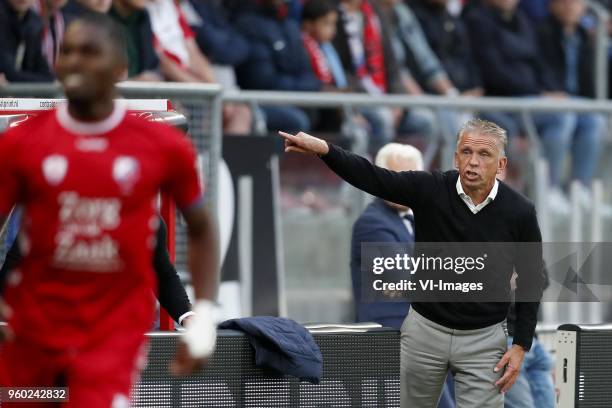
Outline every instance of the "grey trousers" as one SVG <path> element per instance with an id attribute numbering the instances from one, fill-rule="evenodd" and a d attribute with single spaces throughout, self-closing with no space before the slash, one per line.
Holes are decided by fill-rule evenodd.
<path id="1" fill-rule="evenodd" d="M 401 328 L 401 408 L 436 408 L 448 369 L 454 376 L 457 408 L 504 408 L 504 396 L 494 384 L 501 376 L 504 370 L 496 373 L 492 370 L 507 350 L 507 333 L 504 322 L 480 329 L 472 330 L 454 330 L 432 322 L 411 309 Z"/>

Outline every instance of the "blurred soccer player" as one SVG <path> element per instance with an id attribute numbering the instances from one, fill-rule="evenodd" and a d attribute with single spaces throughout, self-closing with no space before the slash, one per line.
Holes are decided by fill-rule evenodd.
<path id="1" fill-rule="evenodd" d="M 69 386 L 69 406 L 106 407 L 128 406 L 130 387 L 144 363 L 145 333 L 151 326 L 154 317 L 152 255 L 157 225 L 156 196 L 160 189 L 169 192 L 181 210 L 188 226 L 190 267 L 196 298 L 194 306 L 195 315 L 190 323 L 172 368 L 175 374 L 189 373 L 213 352 L 216 336 L 212 312 L 217 283 L 218 255 L 214 227 L 204 208 L 196 170 L 194 150 L 181 133 L 164 125 L 146 122 L 126 114 L 125 102 L 115 100 L 114 83 L 125 73 L 126 61 L 121 35 L 112 21 L 104 15 L 88 14 L 71 24 L 66 33 L 57 66 L 57 73 L 69 102 L 8 132 L 0 140 L 0 218 L 4 218 L 16 203 L 24 209 L 21 238 L 26 257 L 6 287 L 8 327 L 2 328 L 1 337 L 5 340 L 0 349 L 0 385 L 5 386 Z"/>

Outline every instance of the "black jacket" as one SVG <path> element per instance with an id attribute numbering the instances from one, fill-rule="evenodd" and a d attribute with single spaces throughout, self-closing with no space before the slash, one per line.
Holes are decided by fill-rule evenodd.
<path id="1" fill-rule="evenodd" d="M 537 32 L 532 23 L 518 9 L 511 19 L 507 20 L 503 18 L 499 12 L 489 7 L 482 6 L 471 9 L 467 14 L 466 21 L 471 41 L 474 46 L 474 55 L 482 76 L 485 90 L 487 94 L 497 96 L 517 96 L 538 95 L 545 91 L 558 90 L 548 68 L 542 60 L 539 49 Z"/>
<path id="2" fill-rule="evenodd" d="M 154 269 L 158 279 L 158 299 L 161 305 L 176 322 L 184 314 L 192 309 L 186 293 L 175 268 L 170 260 L 166 249 L 167 231 L 165 224 L 160 217 L 160 225 L 157 232 L 157 244 L 155 249 L 153 261 Z M 1 293 L 8 274 L 20 261 L 22 257 L 19 246 L 16 239 L 8 252 L 4 263 L 0 269 L 0 293 Z"/>
<path id="3" fill-rule="evenodd" d="M 130 76 L 134 76 L 147 71 L 155 71 L 159 69 L 159 59 L 153 46 L 154 42 L 153 40 L 154 36 L 149 15 L 146 10 L 133 11 L 138 24 L 137 33 L 135 40 L 137 49 L 137 54 L 138 62 L 128 60 Z M 129 33 L 126 23 L 126 19 L 120 16 L 113 7 L 108 14 L 125 30 L 126 40 L 126 44 Z M 137 70 L 132 69 L 131 65 L 136 63 L 139 65 Z"/>
<path id="4" fill-rule="evenodd" d="M 421 26 L 430 46 L 439 59 L 454 85 L 461 91 L 467 90 L 482 86 L 479 69 L 474 60 L 467 29 L 463 20 L 453 16 L 442 6 L 436 6 L 424 0 L 418 2 L 413 6 L 413 10 Z"/>
<path id="5" fill-rule="evenodd" d="M 562 28 L 558 21 L 551 16 L 540 25 L 539 30 L 539 41 L 542 58 L 550 69 L 552 77 L 556 84 L 559 90 L 566 90 L 565 82 L 566 70 L 565 52 L 563 44 L 564 33 Z M 594 52 L 593 42 L 591 37 L 584 28 L 579 27 L 577 31 L 580 41 L 579 61 L 578 72 L 578 95 L 585 97 L 594 97 Z"/>
<path id="6" fill-rule="evenodd" d="M 43 23 L 40 17 L 31 10 L 27 11 L 24 17 L 20 20 L 8 3 L 8 0 L 0 0 L 0 73 L 3 73 L 9 82 L 51 82 L 54 78 L 42 53 L 42 37 Z"/>
<path id="7" fill-rule="evenodd" d="M 202 20 L 202 24 L 197 26 L 190 26 L 196 35 L 195 39 L 202 52 L 214 63 L 218 64 L 235 66 L 240 64 L 248 59 L 250 52 L 249 44 L 247 40 L 230 22 L 226 11 L 220 1 L 202 0 L 189 0 L 194 9 Z"/>
<path id="8" fill-rule="evenodd" d="M 280 19 L 271 15 L 261 8 L 255 8 L 254 10 L 241 12 L 235 21 L 234 25 L 239 32 L 248 39 L 251 52 L 248 59 L 236 67 L 237 82 L 242 89 L 258 89 L 288 91 L 319 91 L 322 85 L 313 72 L 305 49 L 303 45 L 299 25 L 294 21 L 288 18 Z"/>

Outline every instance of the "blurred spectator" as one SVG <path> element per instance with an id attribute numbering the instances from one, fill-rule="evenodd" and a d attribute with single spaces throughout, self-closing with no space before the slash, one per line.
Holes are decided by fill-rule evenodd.
<path id="1" fill-rule="evenodd" d="M 241 33 L 236 30 L 230 22 L 221 0 L 184 0 L 179 3 L 182 11 L 191 28 L 195 33 L 195 39 L 200 49 L 213 64 L 235 66 L 246 61 L 250 51 L 248 42 Z"/>
<path id="2" fill-rule="evenodd" d="M 150 20 L 154 38 L 153 42 L 159 59 L 161 72 L 167 80 L 177 82 L 203 82 L 210 83 L 214 82 L 213 72 L 208 61 L 201 53 L 194 39 L 195 35 L 188 25 L 175 2 L 166 0 L 149 0 L 146 5 Z"/>
<path id="3" fill-rule="evenodd" d="M 59 52 L 67 22 L 61 9 L 66 5 L 67 0 L 40 0 L 34 4 L 38 6 L 38 11 L 43 21 L 42 51 L 45 58 L 50 69 L 54 71 L 55 63 L 59 54 Z"/>
<path id="4" fill-rule="evenodd" d="M 535 97 L 566 98 L 566 92 L 560 92 L 549 67 L 542 61 L 537 34 L 532 24 L 517 7 L 519 0 L 486 0 L 486 5 L 473 8 L 466 16 L 472 43 L 478 45 L 474 50 L 483 78 L 485 88 L 487 95 Z M 557 212 L 567 214 L 570 209 L 568 200 L 561 188 L 561 183 L 566 155 L 572 147 L 572 139 L 579 147 L 584 137 L 592 141 L 592 136 L 577 133 L 577 115 L 569 113 L 535 113 L 532 117 L 542 142 L 543 152 L 549 164 L 551 190 L 548 195 L 550 207 Z M 518 133 L 521 121 L 517 114 L 506 115 L 498 114 L 494 119 L 514 135 Z M 596 159 L 591 148 L 573 149 L 573 158 L 575 166 L 587 166 Z"/>
<path id="5" fill-rule="evenodd" d="M 389 32 L 389 23 L 369 0 L 341 0 L 339 7 L 340 15 L 337 34 L 334 40 L 334 45 L 339 55 L 348 78 L 351 89 L 375 95 L 391 93 L 399 94 L 404 93 L 418 94 L 422 91 L 413 79 L 403 83 L 397 62 L 394 55 Z M 371 151 L 395 138 L 395 129 L 404 134 L 431 137 L 435 132 L 435 118 L 432 112 L 426 109 L 414 109 L 405 112 L 397 108 L 368 108 L 360 111 L 372 126 L 372 136 Z"/>
<path id="6" fill-rule="evenodd" d="M 431 93 L 456 95 L 456 91 L 439 59 L 430 46 L 419 21 L 411 9 L 399 0 L 377 0 L 381 7 L 388 15 L 387 19 L 391 25 L 390 30 L 392 34 L 391 38 L 394 51 L 402 73 L 405 78 L 410 78 L 414 73 L 415 80 Z M 413 68 L 413 72 L 408 67 Z"/>
<path id="7" fill-rule="evenodd" d="M 339 92 L 348 91 L 348 82 L 339 57 L 332 43 L 335 36 L 338 16 L 334 0 L 309 0 L 304 3 L 300 17 L 303 43 L 309 58 L 313 72 L 323 84 L 322 91 Z M 313 128 L 319 131 L 325 131 L 338 132 L 341 128 L 343 120 L 342 110 L 335 108 L 312 110 Z M 362 117 L 356 115 L 354 124 L 365 124 Z M 360 126 L 361 129 L 367 132 L 366 126 Z"/>
<path id="8" fill-rule="evenodd" d="M 42 52 L 42 35 L 44 27 L 42 20 L 32 9 L 34 0 L 0 0 L 0 72 L 8 82 L 42 82 L 53 81 L 54 77 Z"/>
<path id="9" fill-rule="evenodd" d="M 150 19 L 146 9 L 147 0 L 113 0 L 109 15 L 119 23 L 124 29 L 126 44 L 126 50 L 128 58 L 128 76 L 130 80 L 153 81 L 158 81 L 162 80 L 159 70 L 160 63 L 153 46 L 153 36 Z"/>
<path id="10" fill-rule="evenodd" d="M 282 0 L 258 0 L 255 8 L 241 11 L 235 21 L 235 27 L 250 41 L 251 51 L 248 59 L 243 63 L 237 66 L 236 72 L 239 86 L 244 89 L 256 89 L 286 91 L 317 91 L 321 89 L 322 84 L 316 77 L 311 68 L 306 51 L 303 45 L 299 25 L 293 20 L 287 18 L 287 8 Z M 261 108 L 265 115 L 268 129 L 273 130 L 303 131 L 310 129 L 310 120 L 304 111 L 298 108 L 290 106 L 268 106 Z"/>
<path id="11" fill-rule="evenodd" d="M 353 224 L 351 244 L 351 258 L 350 265 L 356 322 L 375 322 L 387 327 L 391 327 L 399 330 L 410 309 L 410 302 L 394 299 L 397 293 L 390 291 L 386 292 L 387 300 L 380 300 L 364 299 L 365 288 L 362 284 L 361 259 L 362 243 L 402 243 L 409 247 L 408 253 L 411 253 L 415 238 L 414 215 L 410 208 L 375 198 Z M 378 151 L 375 161 L 377 166 L 395 171 L 423 170 L 423 159 L 421 153 L 414 146 L 391 143 L 384 146 Z M 455 407 L 454 399 L 447 383 L 444 388 L 438 407 Z"/>
<path id="12" fill-rule="evenodd" d="M 482 96 L 484 92 L 482 86 L 482 82 L 477 64 L 475 63 L 469 39 L 467 28 L 461 19 L 450 14 L 447 10 L 448 0 L 414 0 L 412 4 L 414 12 L 430 47 L 440 60 L 444 70 L 450 79 L 450 83 L 460 94 L 468 96 Z M 452 93 L 448 89 L 445 93 Z"/>
<path id="13" fill-rule="evenodd" d="M 238 90 L 234 67 L 244 62 L 249 57 L 250 49 L 247 41 L 230 23 L 226 12 L 220 0 L 180 0 L 178 3 L 180 7 L 181 13 L 195 34 L 195 40 L 199 49 L 211 63 L 211 67 L 216 82 L 223 86 L 224 90 Z M 246 105 L 236 104 L 224 104 L 223 109 L 224 131 L 229 134 L 243 134 L 250 133 L 252 129 L 252 117 L 250 109 Z"/>
<path id="14" fill-rule="evenodd" d="M 585 0 L 552 0 L 550 4 L 551 14 L 539 27 L 539 33 L 540 47 L 543 58 L 550 68 L 557 87 L 564 89 L 569 94 L 591 98 L 595 96 L 593 72 L 594 56 L 594 46 L 592 36 L 579 24 L 585 12 L 586 6 Z"/>
<path id="15" fill-rule="evenodd" d="M 586 0 L 551 0 L 550 5 L 551 15 L 540 28 L 540 48 L 544 59 L 550 69 L 557 88 L 574 97 L 593 97 L 595 92 L 592 68 L 594 63 L 594 50 L 591 35 L 579 24 L 586 11 Z M 577 126 L 573 136 L 573 140 L 559 142 L 572 145 L 573 159 L 572 176 L 581 182 L 583 186 L 589 187 L 598 163 L 598 152 L 600 148 L 605 125 L 605 121 L 603 115 L 592 113 L 579 113 L 577 117 Z M 590 205 L 591 200 L 587 190 L 583 189 L 582 200 L 583 204 Z"/>
<path id="16" fill-rule="evenodd" d="M 395 57 L 399 65 L 403 80 L 407 89 L 413 88 L 410 82 L 419 82 L 417 92 L 421 93 L 420 85 L 429 93 L 451 96 L 457 96 L 460 92 L 450 79 L 438 57 L 430 45 L 434 45 L 426 37 L 429 33 L 423 31 L 422 26 L 412 10 L 399 0 L 376 0 L 387 15 Z M 441 165 L 442 169 L 451 169 L 454 163 L 454 155 L 457 131 L 470 115 L 454 110 L 445 109 L 436 111 L 440 125 L 440 129 L 445 137 L 445 143 L 442 150 Z M 440 21 L 436 21 L 429 25 L 423 25 L 423 29 L 429 29 L 435 32 L 440 31 L 448 32 L 448 25 L 442 25 Z M 477 95 L 480 89 L 474 89 L 477 85 L 474 80 L 473 83 L 465 84 L 462 90 L 471 95 Z M 448 44 L 455 54 L 461 54 L 462 50 L 467 49 L 469 54 L 469 48 L 463 43 Z M 470 79 L 479 77 L 472 63 L 470 67 L 462 67 L 470 71 Z M 446 10 L 446 2 L 437 0 L 446 15 L 450 16 Z M 447 64 L 456 72 L 458 67 Z M 456 75 L 459 79 L 468 75 L 461 75 Z M 447 53 L 440 54 L 449 57 Z"/>
<path id="17" fill-rule="evenodd" d="M 520 373 L 516 381 L 512 387 L 505 395 L 504 408 L 554 408 L 556 398 L 552 375 L 552 371 L 554 367 L 553 359 L 542 343 L 535 337 L 532 343 L 531 349 L 526 353 L 522 363 Z M 509 347 L 511 347 L 513 337 L 509 335 L 508 340 Z"/>
<path id="18" fill-rule="evenodd" d="M 301 20 L 302 24 L 302 38 L 313 70 L 315 74 L 327 90 L 346 90 L 348 87 L 348 82 L 339 57 L 332 43 L 336 33 L 336 26 L 338 17 L 338 13 L 332 0 L 308 0 L 305 4 L 302 10 Z"/>
<path id="19" fill-rule="evenodd" d="M 178 82 L 197 82 L 212 83 L 216 82 L 213 70 L 207 58 L 202 54 L 195 40 L 195 35 L 189 26 L 177 3 L 166 0 L 149 0 L 147 6 L 154 35 L 154 42 L 160 62 L 161 71 L 167 80 Z M 224 131 L 229 134 L 249 134 L 251 129 L 251 120 L 249 108 L 242 105 L 227 105 L 223 112 Z"/>

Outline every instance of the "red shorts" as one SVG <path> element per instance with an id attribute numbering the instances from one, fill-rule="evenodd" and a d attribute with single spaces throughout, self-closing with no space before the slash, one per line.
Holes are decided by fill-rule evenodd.
<path id="1" fill-rule="evenodd" d="M 145 348 L 145 340 L 142 335 L 130 336 L 125 333 L 118 333 L 88 349 L 52 351 L 18 340 L 0 345 L 0 387 L 55 387 L 59 386 L 68 387 L 69 400 L 64 403 L 37 402 L 33 403 L 2 403 L 2 408 L 13 407 L 23 408 L 30 407 L 39 407 L 43 408 L 58 407 L 117 408 L 128 407 L 130 392 L 133 382 L 137 380 L 146 360 Z"/>

